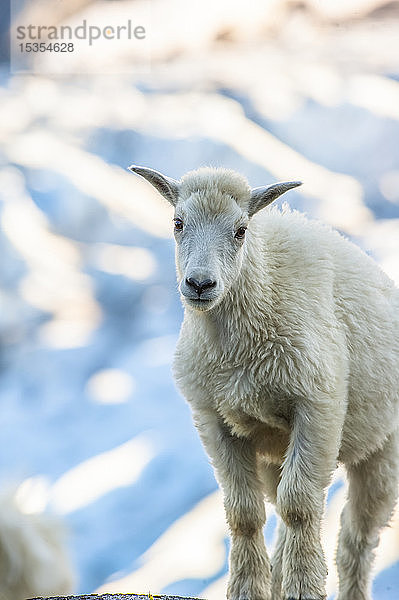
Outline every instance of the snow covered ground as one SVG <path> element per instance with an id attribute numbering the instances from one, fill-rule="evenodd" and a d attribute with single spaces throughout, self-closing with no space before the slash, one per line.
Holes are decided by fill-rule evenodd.
<path id="1" fill-rule="evenodd" d="M 228 545 L 220 497 L 214 477 L 194 429 L 187 405 L 174 388 L 169 368 L 182 316 L 175 280 L 170 208 L 148 185 L 125 170 L 132 163 L 152 166 L 174 177 L 202 165 L 220 165 L 243 171 L 254 187 L 279 179 L 301 179 L 305 185 L 285 198 L 291 205 L 334 225 L 374 256 L 399 285 L 399 4 L 374 1 L 326 2 L 254 1 L 249 12 L 244 1 L 185 3 L 180 0 L 151 0 L 151 62 L 148 74 L 130 66 L 128 51 L 112 57 L 116 75 L 57 76 L 1 74 L 0 263 L 0 484 L 17 483 L 20 506 L 30 513 L 48 508 L 64 519 L 69 530 L 69 547 L 78 578 L 77 591 L 148 591 L 221 598 L 225 584 Z M 374 600 L 395 599 L 399 588 L 399 517 L 396 513 L 392 527 L 385 532 L 377 555 Z M 325 527 L 326 548 L 330 563 L 329 592 L 333 596 L 337 582 L 332 564 L 339 514 L 346 492 L 340 472 L 330 492 Z M 110 2 L 75 2 L 74 18 L 90 18 L 91 11 L 109 10 Z M 265 532 L 268 546 L 272 547 L 276 519 L 271 507 Z M 143 0 L 122 2 L 126 14 L 143 9 Z"/>

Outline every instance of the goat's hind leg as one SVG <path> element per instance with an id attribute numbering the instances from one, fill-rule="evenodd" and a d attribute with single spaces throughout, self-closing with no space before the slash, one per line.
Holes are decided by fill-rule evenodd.
<path id="1" fill-rule="evenodd" d="M 347 467 L 349 483 L 348 499 L 341 516 L 341 528 L 336 558 L 339 576 L 339 594 L 337 600 L 370 600 L 370 572 L 374 556 L 374 550 L 378 544 L 380 531 L 388 522 L 392 514 L 398 494 L 398 474 L 399 469 L 398 448 L 399 434 L 397 430 L 389 436 L 382 447 L 361 462 Z"/>
<path id="2" fill-rule="evenodd" d="M 286 539 L 286 527 L 283 521 L 280 520 L 278 528 L 277 539 L 271 561 L 272 567 L 272 600 L 282 600 L 282 565 Z"/>
<path id="3" fill-rule="evenodd" d="M 272 600 L 282 600 L 282 564 L 286 535 L 286 528 L 283 521 L 279 519 L 277 538 L 271 560 L 271 567 L 272 569 L 271 578 Z M 258 472 L 266 497 L 272 504 L 276 505 L 277 499 L 277 490 L 280 480 L 281 470 L 281 466 L 260 460 L 258 468 Z"/>

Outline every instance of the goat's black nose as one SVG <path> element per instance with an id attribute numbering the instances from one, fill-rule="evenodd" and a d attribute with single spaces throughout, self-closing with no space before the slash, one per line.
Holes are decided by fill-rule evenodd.
<path id="1" fill-rule="evenodd" d="M 214 281 L 210 279 L 209 278 L 201 281 L 197 281 L 199 280 L 190 277 L 186 279 L 186 284 L 195 289 L 196 292 L 200 295 L 204 290 L 212 288 L 216 286 L 216 281 Z"/>

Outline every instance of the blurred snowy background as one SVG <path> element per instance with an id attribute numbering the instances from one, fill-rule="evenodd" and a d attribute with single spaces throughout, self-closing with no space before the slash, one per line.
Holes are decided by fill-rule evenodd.
<path id="1" fill-rule="evenodd" d="M 104 591 L 170 593 L 201 596 L 213 600 L 223 598 L 226 579 L 228 545 L 220 497 L 214 477 L 193 426 L 188 408 L 174 387 L 169 368 L 182 317 L 175 279 L 170 207 L 148 185 L 125 170 L 132 163 L 150 166 L 178 179 L 187 170 L 206 165 L 226 166 L 244 172 L 254 187 L 282 179 L 301 179 L 305 185 L 285 199 L 294 207 L 332 224 L 376 258 L 389 275 L 399 283 L 399 2 L 378 0 L 291 0 L 215 1 L 150 0 L 151 22 L 148 32 L 152 55 L 150 68 L 140 69 L 140 56 L 130 56 L 129 45 L 109 56 L 115 75 L 11 75 L 3 61 L 0 84 L 0 253 L 0 486 L 17 485 L 16 501 L 27 514 L 50 510 L 66 522 L 69 548 L 77 578 L 76 592 Z M 30 0 L 24 6 L 50 23 L 85 19 L 117 6 L 124 16 L 142 14 L 143 0 L 54 2 Z M 376 562 L 374 600 L 397 599 L 399 587 L 399 514 L 383 535 Z M 339 472 L 329 494 L 324 536 L 330 565 L 328 592 L 333 598 L 337 582 L 332 564 L 340 509 L 346 490 Z M 269 549 L 273 544 L 276 518 L 271 507 L 265 533 Z"/>

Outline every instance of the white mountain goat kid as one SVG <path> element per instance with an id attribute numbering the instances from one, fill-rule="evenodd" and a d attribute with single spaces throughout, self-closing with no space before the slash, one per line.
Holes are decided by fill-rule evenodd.
<path id="1" fill-rule="evenodd" d="M 337 557 L 339 576 L 339 600 L 366 600 L 370 598 L 370 569 L 380 530 L 390 519 L 397 496 L 398 482 L 399 321 L 399 291 L 371 258 L 334 231 L 295 212 L 273 210 L 258 212 L 299 182 L 281 183 L 251 190 L 245 178 L 230 170 L 206 168 L 186 174 L 179 182 L 148 168 L 132 166 L 131 170 L 148 180 L 175 208 L 174 223 L 177 273 L 185 314 L 175 355 L 174 372 L 177 384 L 191 406 L 198 431 L 212 462 L 224 495 L 225 512 L 231 533 L 230 576 L 227 596 L 231 600 L 325 600 L 326 566 L 319 538 L 326 491 L 338 462 L 345 464 L 349 481 L 348 499 L 342 514 Z M 264 544 L 265 496 L 275 504 L 281 520 L 276 548 L 270 564 Z"/>

